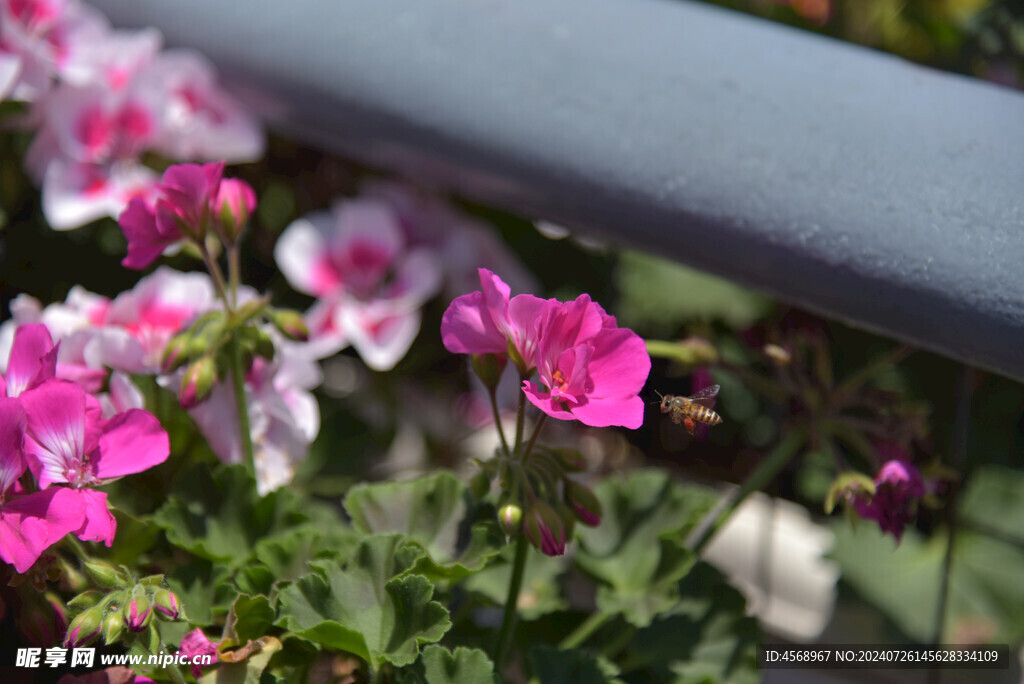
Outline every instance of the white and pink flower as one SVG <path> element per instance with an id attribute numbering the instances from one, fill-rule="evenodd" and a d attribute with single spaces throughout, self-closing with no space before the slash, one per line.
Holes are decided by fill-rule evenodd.
<path id="1" fill-rule="evenodd" d="M 419 330 L 421 306 L 438 292 L 442 270 L 436 256 L 424 248 L 408 248 L 396 215 L 386 204 L 376 200 L 364 199 L 337 203 L 332 212 L 315 213 L 291 224 L 276 245 L 275 260 L 294 288 L 321 299 L 308 315 L 311 336 L 318 349 L 326 355 L 351 344 L 370 367 L 380 371 L 390 369 L 405 355 Z"/>

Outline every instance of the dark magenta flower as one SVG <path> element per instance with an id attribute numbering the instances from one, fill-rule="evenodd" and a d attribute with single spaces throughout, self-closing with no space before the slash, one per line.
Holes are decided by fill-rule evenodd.
<path id="1" fill-rule="evenodd" d="M 882 466 L 875 478 L 876 492 L 870 499 L 856 498 L 854 502 L 855 509 L 860 517 L 875 520 L 883 532 L 891 534 L 900 542 L 905 525 L 913 521 L 916 502 L 926 494 L 924 482 L 918 470 L 908 460 L 894 459 L 887 462 Z"/>
<path id="2" fill-rule="evenodd" d="M 196 663 L 197 656 L 211 656 L 215 663 L 217 658 L 217 645 L 209 639 L 201 629 L 196 628 L 182 637 L 180 644 L 180 653 L 188 657 L 191 662 L 190 669 L 192 676 L 198 679 L 202 674 L 202 666 Z"/>
<path id="3" fill-rule="evenodd" d="M 154 186 L 152 201 L 140 196 L 133 198 L 117 220 L 128 242 L 128 253 L 122 263 L 125 267 L 140 270 L 146 268 L 169 246 L 185 238 L 202 239 L 210 222 L 211 208 L 218 196 L 224 168 L 224 162 L 202 164 L 183 164 L 171 166 L 165 171 L 162 181 Z"/>

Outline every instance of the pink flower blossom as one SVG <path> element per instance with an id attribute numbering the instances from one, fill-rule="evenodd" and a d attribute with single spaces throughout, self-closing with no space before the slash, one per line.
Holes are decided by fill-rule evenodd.
<path id="1" fill-rule="evenodd" d="M 216 662 L 217 652 L 217 644 L 209 639 L 201 629 L 197 628 L 183 635 L 180 645 L 180 653 L 184 654 L 193 664 L 190 665 L 190 671 L 193 677 L 198 679 L 202 674 L 202 666 L 194 663 L 197 656 L 213 656 L 213 662 Z"/>
<path id="2" fill-rule="evenodd" d="M 251 186 L 243 180 L 235 178 L 227 178 L 222 181 L 217 195 L 212 205 L 213 218 L 219 234 L 229 243 L 237 240 L 257 205 L 257 198 L 255 192 Z"/>
<path id="3" fill-rule="evenodd" d="M 559 304 L 554 300 L 545 300 L 526 294 L 510 297 L 510 288 L 497 275 L 481 267 L 478 272 L 481 290 L 456 298 L 444 313 L 441 326 L 442 340 L 446 348 L 453 353 L 482 354 L 506 354 L 511 347 L 525 364 L 524 371 L 535 367 L 535 357 L 540 335 L 539 327 L 546 311 Z"/>
<path id="4" fill-rule="evenodd" d="M 21 326 L 16 330 L 4 374 L 0 378 L 0 396 L 17 397 L 26 390 L 37 386 L 55 375 L 56 369 L 57 350 L 54 345 L 49 332 L 43 324 L 31 324 Z"/>
<path id="5" fill-rule="evenodd" d="M 373 199 L 338 203 L 332 213 L 316 213 L 292 223 L 275 246 L 275 260 L 294 288 L 322 299 L 309 314 L 309 328 L 315 345 L 336 350 L 351 343 L 370 367 L 379 370 L 390 369 L 404 356 L 419 330 L 421 305 L 436 293 L 440 285 L 440 269 L 435 257 L 425 250 L 407 248 L 395 215 L 386 205 Z"/>
<path id="6" fill-rule="evenodd" d="M 909 461 L 902 459 L 894 459 L 884 463 L 875 478 L 876 492 L 870 500 L 860 497 L 854 500 L 855 509 L 860 517 L 875 520 L 882 531 L 893 535 L 897 541 L 901 539 L 904 527 L 914 519 L 914 505 L 926 492 L 924 482 L 918 470 Z"/>
<path id="7" fill-rule="evenodd" d="M 540 339 L 535 360 L 540 378 L 547 391 L 542 391 L 529 380 L 523 382 L 528 400 L 550 416 L 565 420 L 575 419 L 587 425 L 598 427 L 617 425 L 635 429 L 642 425 L 644 405 L 638 394 L 647 380 L 651 365 L 644 341 L 631 330 L 618 328 L 615 320 L 585 294 L 576 300 L 547 309 L 540 325 Z"/>
<path id="8" fill-rule="evenodd" d="M 106 494 L 90 488 L 107 480 L 143 471 L 164 461 L 169 453 L 168 436 L 154 416 L 143 410 L 133 409 L 104 420 L 99 402 L 75 384 L 60 380 L 50 380 L 22 394 L 21 401 L 26 414 L 25 451 L 29 467 L 43 490 L 53 483 L 67 483 L 84 507 L 84 515 L 76 532 L 82 540 L 112 543 L 117 524 L 106 505 Z"/>
<path id="9" fill-rule="evenodd" d="M 82 523 L 83 505 L 72 491 L 62 488 L 55 488 L 25 495 L 17 482 L 27 468 L 23 452 L 23 446 L 26 421 L 25 413 L 19 401 L 13 398 L 0 398 L 0 559 L 14 566 L 18 573 L 25 573 L 46 549 L 69 533 L 78 529 Z"/>
<path id="10" fill-rule="evenodd" d="M 154 190 L 156 198 L 152 203 L 141 197 L 133 198 L 118 220 L 128 242 L 128 253 L 122 263 L 125 267 L 140 270 L 145 268 L 161 255 L 166 248 L 187 237 L 200 240 L 208 228 L 211 204 L 217 197 L 224 167 L 222 162 L 201 165 L 182 164 L 169 167 Z"/>

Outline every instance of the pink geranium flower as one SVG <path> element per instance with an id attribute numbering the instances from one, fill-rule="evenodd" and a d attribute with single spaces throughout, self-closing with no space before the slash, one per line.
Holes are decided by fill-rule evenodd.
<path id="1" fill-rule="evenodd" d="M 180 653 L 184 654 L 191 661 L 190 670 L 192 676 L 198 679 L 202 674 L 202 666 L 194 663 L 197 656 L 213 656 L 213 662 L 216 662 L 217 650 L 217 644 L 209 639 L 201 629 L 196 628 L 182 637 L 180 644 Z"/>
<path id="2" fill-rule="evenodd" d="M 854 500 L 855 509 L 860 517 L 875 520 L 883 532 L 892 534 L 898 542 L 901 538 L 905 526 L 913 520 L 915 503 L 926 494 L 924 481 L 915 466 L 905 459 L 893 459 L 884 463 L 875 478 L 876 492 L 870 500 L 860 497 Z"/>
<path id="3" fill-rule="evenodd" d="M 69 533 L 79 528 L 82 523 L 83 505 L 70 489 L 58 488 L 27 494 L 21 490 L 18 480 L 26 471 L 26 462 L 22 452 L 26 422 L 25 413 L 19 401 L 13 398 L 0 398 L 0 559 L 14 566 L 18 573 L 25 573 L 46 549 Z"/>
<path id="4" fill-rule="evenodd" d="M 81 526 L 75 531 L 84 540 L 112 543 L 117 524 L 106 505 L 106 494 L 90 488 L 108 480 L 143 471 L 164 461 L 169 453 L 168 436 L 154 416 L 140 409 L 133 409 L 104 420 L 99 402 L 74 383 L 54 379 L 22 393 L 21 400 L 26 416 L 25 451 L 29 467 L 43 490 L 54 483 L 66 483 L 78 497 L 84 510 Z"/>
<path id="5" fill-rule="evenodd" d="M 435 257 L 424 249 L 408 249 L 396 217 L 387 205 L 375 200 L 356 200 L 337 204 L 332 213 L 320 212 L 296 221 L 287 228 L 275 247 L 275 260 L 294 288 L 321 299 L 309 313 L 309 327 L 314 345 L 325 352 L 338 350 L 351 343 L 366 363 L 376 370 L 389 370 L 406 354 L 419 329 L 421 307 L 440 287 L 440 268 Z"/>
<path id="6" fill-rule="evenodd" d="M 540 335 L 539 327 L 546 311 L 558 305 L 557 301 L 540 299 L 532 295 L 524 294 L 510 298 L 510 288 L 497 275 L 482 267 L 478 272 L 482 290 L 456 298 L 444 313 L 441 326 L 442 340 L 446 348 L 453 353 L 482 354 L 506 354 L 511 347 L 525 364 L 524 370 L 535 367 L 535 357 Z"/>
<path id="7" fill-rule="evenodd" d="M 530 402 L 552 417 L 567 420 L 575 419 L 587 425 L 598 427 L 617 425 L 635 429 L 642 425 L 644 405 L 638 394 L 649 375 L 651 364 L 644 341 L 631 330 L 618 328 L 615 320 L 585 294 L 578 299 L 547 310 L 540 324 L 540 340 L 535 359 L 541 381 L 548 390 L 542 391 L 529 380 L 524 382 L 524 390 Z"/>
<path id="8" fill-rule="evenodd" d="M 133 198 L 118 220 L 128 242 L 128 253 L 122 263 L 125 267 L 140 270 L 152 263 L 168 247 L 186 237 L 201 239 L 207 228 L 211 213 L 211 205 L 217 197 L 225 163 L 218 162 L 201 165 L 182 164 L 169 167 L 154 190 L 156 197 L 154 203 L 140 197 Z"/>
<path id="9" fill-rule="evenodd" d="M 29 324 L 17 327 L 4 374 L 0 378 L 0 396 L 17 397 L 26 390 L 37 386 L 55 375 L 58 352 L 46 327 L 41 324 Z"/>

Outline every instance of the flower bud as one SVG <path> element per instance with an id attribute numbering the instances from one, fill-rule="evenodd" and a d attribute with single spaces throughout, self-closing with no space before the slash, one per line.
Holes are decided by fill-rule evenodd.
<path id="1" fill-rule="evenodd" d="M 492 390 L 496 388 L 500 382 L 501 376 L 508 361 L 506 357 L 494 354 L 473 354 L 471 357 L 471 364 L 474 371 L 487 389 Z"/>
<path id="2" fill-rule="evenodd" d="M 40 647 L 49 647 L 59 642 L 62 637 L 66 632 L 68 626 L 66 612 L 62 603 L 56 596 L 48 592 L 42 600 L 31 599 L 27 601 L 25 606 L 16 617 L 17 628 L 29 645 Z"/>
<path id="3" fill-rule="evenodd" d="M 292 310 L 275 309 L 268 312 L 268 317 L 271 322 L 283 335 L 292 340 L 304 342 L 309 340 L 309 330 L 301 314 Z"/>
<path id="4" fill-rule="evenodd" d="M 189 358 L 189 348 L 190 336 L 186 333 L 182 333 L 172 338 L 167 344 L 164 350 L 161 361 L 161 372 L 168 373 L 172 372 L 186 363 Z"/>
<path id="5" fill-rule="evenodd" d="M 226 178 L 221 181 L 218 193 L 212 203 L 212 210 L 216 228 L 226 244 L 232 244 L 239 239 L 249 219 L 257 204 L 256 194 L 251 186 L 243 180 L 235 178 Z"/>
<path id="6" fill-rule="evenodd" d="M 212 357 L 204 356 L 193 363 L 188 367 L 183 378 L 179 393 L 179 403 L 182 408 L 187 409 L 193 408 L 204 400 L 210 393 L 217 379 L 216 374 L 216 366 Z"/>
<path id="7" fill-rule="evenodd" d="M 595 527 L 600 524 L 602 513 L 602 508 L 598 499 L 589 488 L 575 481 L 565 479 L 565 497 L 579 521 L 588 526 Z"/>
<path id="8" fill-rule="evenodd" d="M 78 614 L 71 622 L 64 641 L 64 646 L 70 648 L 81 647 L 89 644 L 99 636 L 102 628 L 103 614 L 103 608 L 100 604 Z"/>
<path id="9" fill-rule="evenodd" d="M 181 613 L 181 609 L 179 601 L 175 594 L 167 590 L 160 590 L 154 595 L 153 605 L 155 612 L 161 617 L 170 620 L 177 620 Z"/>
<path id="10" fill-rule="evenodd" d="M 140 592 L 133 596 L 131 600 L 124 606 L 123 611 L 124 622 L 130 631 L 135 632 L 141 632 L 147 628 L 152 618 L 152 606 L 145 594 Z"/>
<path id="11" fill-rule="evenodd" d="M 87 560 L 83 564 L 86 575 L 97 585 L 103 588 L 108 589 L 116 587 L 122 584 L 121 578 L 116 568 L 108 563 L 98 560 Z"/>
<path id="12" fill-rule="evenodd" d="M 532 501 L 525 515 L 524 527 L 526 535 L 531 544 L 545 554 L 551 556 L 558 556 L 564 554 L 565 548 L 565 530 L 561 519 L 557 512 L 541 500 Z"/>
<path id="13" fill-rule="evenodd" d="M 505 505 L 500 508 L 497 515 L 499 524 L 507 537 L 511 537 L 519 531 L 522 519 L 522 509 L 518 505 L 510 503 Z"/>
<path id="14" fill-rule="evenodd" d="M 113 612 L 106 616 L 103 621 L 102 631 L 105 645 L 111 645 L 119 640 L 123 632 L 125 624 L 124 620 L 119 613 Z"/>

